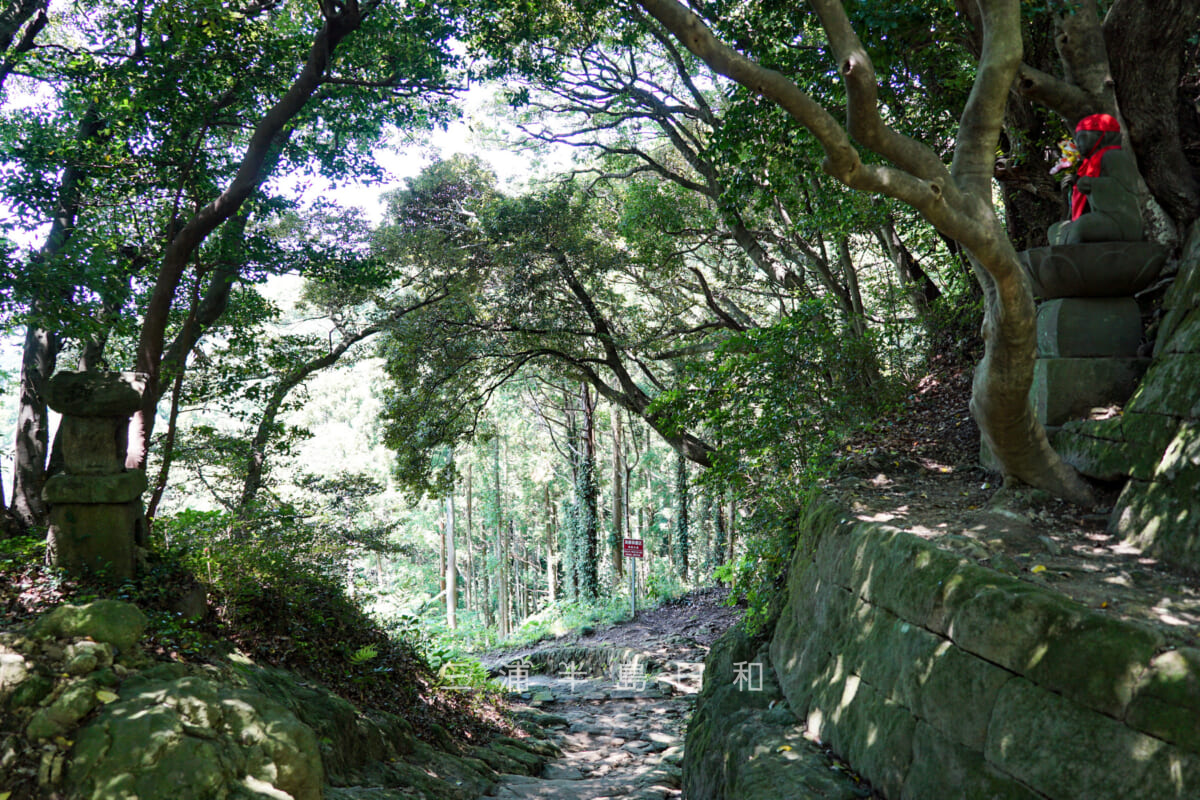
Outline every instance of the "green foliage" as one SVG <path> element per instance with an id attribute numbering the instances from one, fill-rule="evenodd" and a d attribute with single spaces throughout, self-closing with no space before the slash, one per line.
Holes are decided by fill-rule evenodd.
<path id="1" fill-rule="evenodd" d="M 375 659 L 379 656 L 379 651 L 373 644 L 367 644 L 352 653 L 349 658 L 349 662 L 354 666 L 361 666 Z"/>
<path id="2" fill-rule="evenodd" d="M 477 660 L 465 656 L 461 656 L 445 662 L 438 670 L 438 676 L 439 684 L 446 687 L 487 691 L 502 691 L 501 685 L 490 678 L 487 668 Z"/>
<path id="3" fill-rule="evenodd" d="M 34 566 L 41 563 L 45 555 L 45 536 L 25 535 L 8 538 L 0 538 L 0 571 L 6 572 L 19 570 L 26 567 Z"/>
<path id="4" fill-rule="evenodd" d="M 885 378 L 871 380 L 866 367 L 873 355 L 869 341 L 846 335 L 830 324 L 830 309 L 819 301 L 809 301 L 775 325 L 735 335 L 722 344 L 711 361 L 691 364 L 675 389 L 656 398 L 655 410 L 673 416 L 680 428 L 710 430 L 712 439 L 722 444 L 706 479 L 747 495 L 771 485 L 786 492 L 797 490 L 825 472 L 842 435 L 872 421 L 898 394 L 898 388 Z"/>
<path id="5" fill-rule="evenodd" d="M 646 594 L 646 605 L 651 606 L 679 598 L 688 591 L 687 585 L 682 581 L 676 568 L 668 561 L 661 559 L 653 559 L 645 580 Z"/>

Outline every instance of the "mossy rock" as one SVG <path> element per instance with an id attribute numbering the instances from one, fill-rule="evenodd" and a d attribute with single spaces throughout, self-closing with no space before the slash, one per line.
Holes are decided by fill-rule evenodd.
<path id="1" fill-rule="evenodd" d="M 914 665 L 914 671 L 919 677 L 919 686 L 912 691 L 915 700 L 910 706 L 915 714 L 951 741 L 981 752 L 985 743 L 992 709 L 1002 687 L 1014 677 L 1012 673 L 984 660 L 971 655 L 945 641 L 935 652 L 928 664 Z"/>
<path id="2" fill-rule="evenodd" d="M 978 749 L 965 747 L 952 741 L 932 726 L 922 721 L 917 724 L 913 738 L 913 759 L 900 796 L 901 800 L 924 800 L 960 797 L 972 800 L 1043 800 L 1041 796 L 988 764 Z"/>
<path id="3" fill-rule="evenodd" d="M 317 734 L 323 762 L 331 777 L 346 774 L 372 762 L 392 759 L 412 753 L 416 743 L 410 724 L 398 716 L 379 711 L 363 712 L 347 701 L 320 686 L 307 683 L 301 684 L 291 672 L 255 665 L 242 667 L 239 671 L 245 685 L 281 704 Z"/>
<path id="4" fill-rule="evenodd" d="M 471 748 L 470 753 L 473 757 L 478 758 L 498 773 L 527 775 L 536 774 L 547 759 L 509 741 L 495 740 L 484 745 Z"/>
<path id="5" fill-rule="evenodd" d="M 1130 443 L 1121 438 L 1107 438 L 1104 433 L 1121 434 L 1120 419 L 1115 419 L 1101 421 L 1081 420 L 1068 421 L 1053 437 L 1054 447 L 1062 459 L 1083 474 L 1098 480 L 1113 481 L 1124 479 L 1131 470 Z"/>
<path id="6" fill-rule="evenodd" d="M 956 645 L 969 652 L 1022 675 L 1037 664 L 1050 641 L 1076 624 L 1083 612 L 1082 607 L 1044 589 L 980 567 L 968 566 L 959 571 L 947 585 L 946 595 L 950 618 L 947 633 Z"/>
<path id="7" fill-rule="evenodd" d="M 911 534 L 867 529 L 866 535 L 870 536 L 868 571 L 852 589 L 858 590 L 861 596 L 910 622 L 926 627 L 939 618 L 938 609 L 940 589 L 948 578 L 966 561 L 956 555 L 946 552 Z"/>
<path id="8" fill-rule="evenodd" d="M 100 687 L 93 680 L 83 680 L 69 683 L 50 704 L 38 710 L 31 718 L 26 728 L 26 736 L 31 739 L 44 740 L 67 734 L 75 728 L 81 720 L 101 703 L 96 694 Z"/>
<path id="9" fill-rule="evenodd" d="M 121 687 L 121 698 L 104 706 L 99 715 L 78 731 L 66 773 L 66 783 L 71 796 L 94 800 L 107 800 L 113 797 L 162 797 L 177 800 L 204 800 L 213 797 L 246 795 L 252 790 L 285 792 L 297 800 L 321 800 L 324 775 L 316 735 L 287 710 L 262 694 L 192 675 L 169 681 L 133 681 Z"/>
<path id="10" fill-rule="evenodd" d="M 1142 413 L 1128 409 L 1122 418 L 1122 428 L 1129 445 L 1126 452 L 1129 461 L 1127 473 L 1131 477 L 1147 480 L 1153 477 L 1163 453 L 1176 435 L 1179 423 L 1175 418 L 1155 413 Z"/>
<path id="11" fill-rule="evenodd" d="M 1182 418 L 1194 415 L 1196 400 L 1196 386 L 1200 381 L 1200 353 L 1178 353 L 1166 352 L 1157 357 L 1150 366 L 1137 389 L 1127 405 L 1130 409 L 1145 413 L 1155 413 Z"/>
<path id="12" fill-rule="evenodd" d="M 1136 729 L 1177 745 L 1200 756 L 1200 650 L 1191 647 L 1162 653 L 1153 660 L 1139 682 L 1125 718 L 1126 723 Z"/>
<path id="13" fill-rule="evenodd" d="M 1200 796 L 1200 758 L 1132 729 L 1119 722 L 1018 677 L 1005 685 L 998 697 L 988 735 L 984 758 L 1002 772 L 1019 777 L 1022 783 L 1050 798 L 1087 798 L 1091 800 L 1191 800 Z"/>
<path id="14" fill-rule="evenodd" d="M 1155 653 L 1164 643 L 1163 637 L 1155 631 L 1088 611 L 1072 624 L 1045 643 L 1040 657 L 1025 674 L 1040 685 L 1058 692 L 1086 706 L 1119 719 L 1123 717 L 1139 678 Z"/>
<path id="15" fill-rule="evenodd" d="M 1164 351 L 1182 348 L 1175 334 L 1182 319 L 1195 309 L 1200 301 L 1200 224 L 1193 224 L 1185 240 L 1175 281 L 1168 290 L 1163 300 L 1163 314 L 1155 344 L 1155 356 Z"/>
<path id="16" fill-rule="evenodd" d="M 31 635 L 37 638 L 90 638 L 96 641 L 111 644 L 122 652 L 132 648 L 141 638 L 148 621 L 142 611 L 132 604 L 117 600 L 103 599 L 80 606 L 65 604 L 55 609 L 38 619 L 31 628 Z"/>
<path id="17" fill-rule="evenodd" d="M 1193 573 L 1200 573 L 1200 515 L 1196 514 L 1194 499 L 1200 491 L 1200 464 L 1175 464 L 1179 468 L 1169 476 L 1160 473 L 1153 482 L 1130 480 L 1118 499 L 1109 528 L 1125 537 L 1126 541 L 1144 550 L 1146 554 Z"/>

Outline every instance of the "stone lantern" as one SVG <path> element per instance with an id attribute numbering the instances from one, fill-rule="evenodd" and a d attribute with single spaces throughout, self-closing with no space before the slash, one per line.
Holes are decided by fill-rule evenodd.
<path id="1" fill-rule="evenodd" d="M 64 471 L 48 478 L 42 494 L 50 509 L 49 561 L 73 574 L 101 574 L 114 579 L 133 577 L 137 545 L 145 540 L 145 517 L 141 497 L 148 485 L 144 471 L 125 469 L 129 420 L 140 406 L 146 380 L 140 373 L 60 372 L 49 379 L 45 395 L 49 406 L 62 415 L 61 431 Z"/>

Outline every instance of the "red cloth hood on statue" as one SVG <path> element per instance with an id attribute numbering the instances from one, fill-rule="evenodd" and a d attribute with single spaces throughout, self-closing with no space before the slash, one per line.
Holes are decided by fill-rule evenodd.
<path id="1" fill-rule="evenodd" d="M 1105 138 L 1102 134 L 1088 153 L 1081 153 L 1081 160 L 1077 174 L 1081 177 L 1099 177 L 1101 173 L 1101 163 L 1104 154 L 1111 150 L 1120 149 L 1120 145 L 1111 145 L 1099 147 Z M 1119 122 L 1113 117 L 1106 114 L 1093 114 L 1082 119 L 1076 126 L 1076 131 L 1096 131 L 1104 133 L 1120 132 Z M 1076 220 L 1085 212 L 1087 205 L 1087 196 L 1076 187 L 1072 191 L 1071 220 Z"/>

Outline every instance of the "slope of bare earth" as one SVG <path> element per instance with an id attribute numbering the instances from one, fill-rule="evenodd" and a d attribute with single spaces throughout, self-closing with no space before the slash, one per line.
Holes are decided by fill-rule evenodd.
<path id="1" fill-rule="evenodd" d="M 1001 486 L 996 475 L 983 471 L 978 464 L 979 433 L 969 414 L 970 372 L 964 368 L 926 377 L 911 396 L 905 413 L 881 426 L 879 435 L 861 437 L 846 446 L 843 471 L 824 488 L 854 516 L 915 534 L 992 569 L 1051 588 L 1103 613 L 1148 624 L 1162 631 L 1172 645 L 1195 644 L 1200 633 L 1200 581 L 1159 562 L 1107 532 L 1108 513 L 1120 487 L 1097 486 L 1102 505 L 1091 513 L 1037 492 Z"/>

